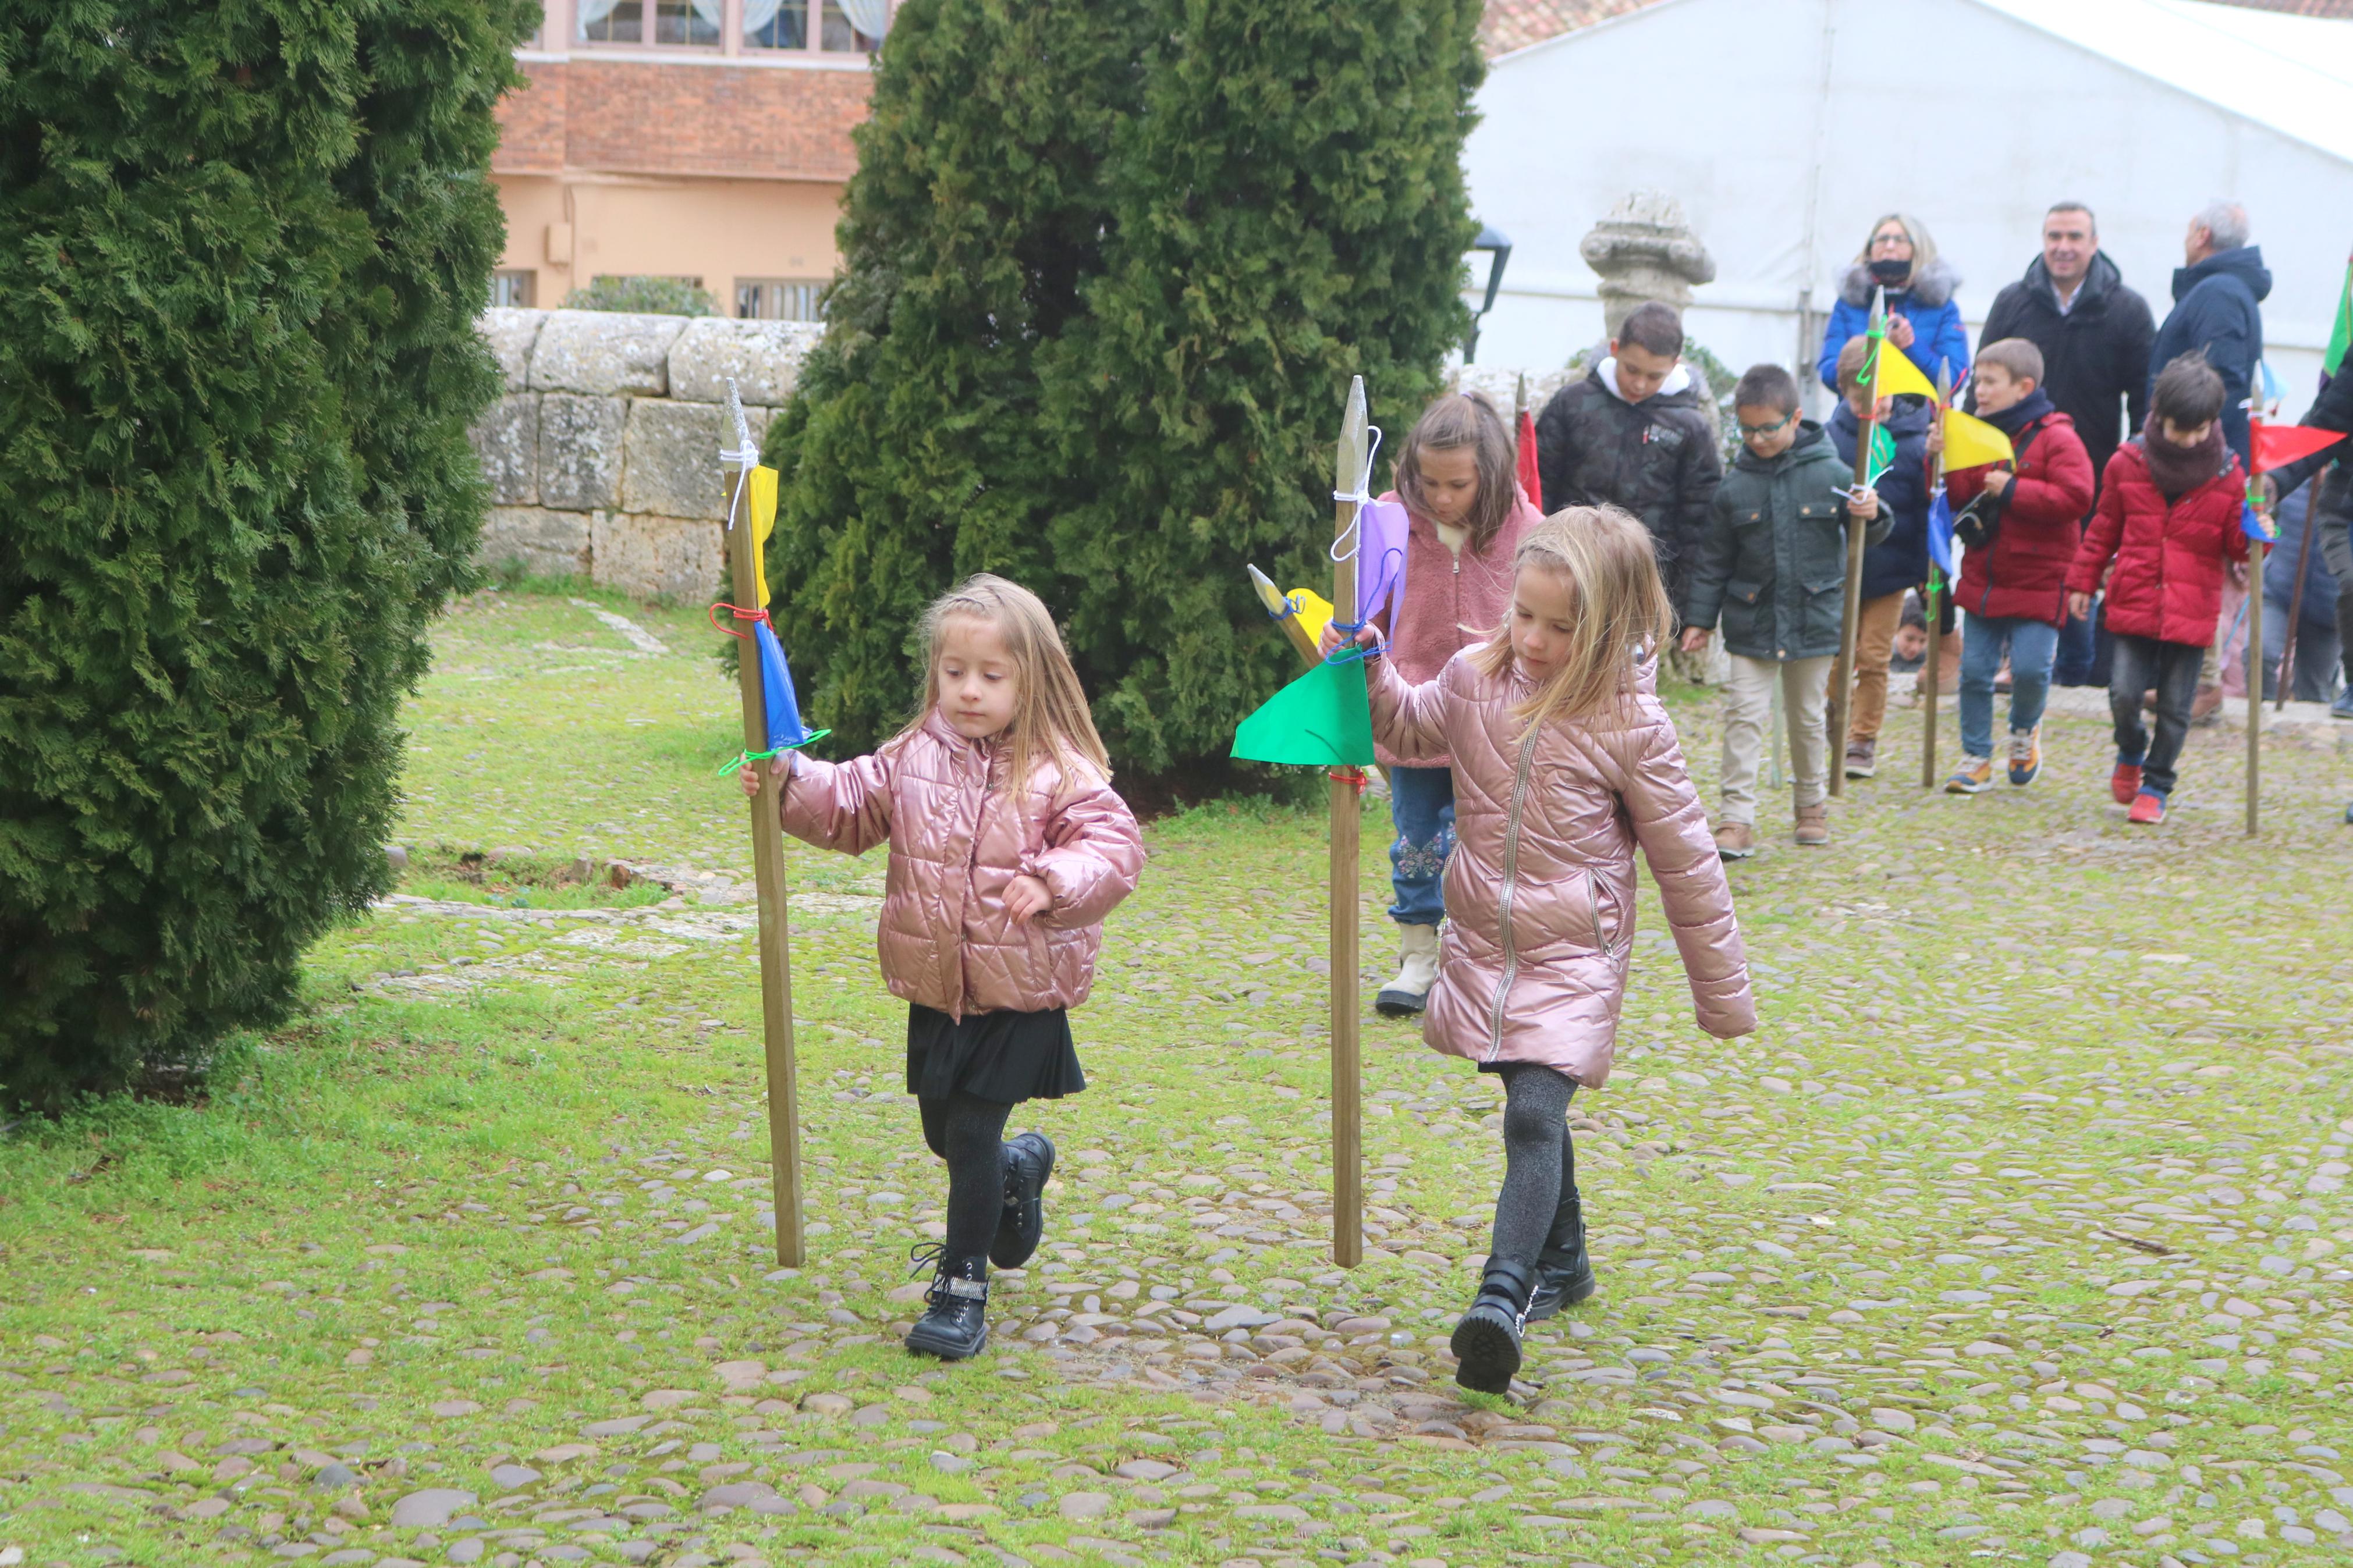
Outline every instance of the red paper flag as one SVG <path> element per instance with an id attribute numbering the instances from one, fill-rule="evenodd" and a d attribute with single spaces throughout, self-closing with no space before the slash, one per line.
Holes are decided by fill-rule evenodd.
<path id="1" fill-rule="evenodd" d="M 1516 466 L 1518 484 L 1529 504 L 1541 510 L 1543 504 L 1534 411 L 1525 408 L 1519 414 Z"/>
<path id="2" fill-rule="evenodd" d="M 2251 425 L 2253 464 L 2255 473 L 2268 472 L 2348 438 L 2345 433 L 2293 426 L 2274 426 L 2257 422 Z"/>

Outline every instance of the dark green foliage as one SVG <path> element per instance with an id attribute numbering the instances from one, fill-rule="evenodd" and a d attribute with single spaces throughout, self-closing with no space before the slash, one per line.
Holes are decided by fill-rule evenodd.
<path id="1" fill-rule="evenodd" d="M 0 16 L 0 251 L 13 308 L 0 323 L 0 1100 L 45 1105 L 123 1084 L 142 1064 L 189 1063 L 225 1031 L 283 1015 L 304 944 L 389 885 L 382 849 L 396 805 L 396 704 L 425 669 L 424 621 L 466 575 L 484 500 L 464 429 L 498 389 L 497 371 L 471 326 L 503 236 L 489 168 L 495 100 L 515 77 L 510 51 L 538 9 L 512 0 L 58 0 Z"/>
<path id="2" fill-rule="evenodd" d="M 710 293 L 691 279 L 661 276 L 606 276 L 594 279 L 588 287 L 568 291 L 563 309 L 706 317 L 717 314 L 717 303 Z"/>
<path id="3" fill-rule="evenodd" d="M 1342 12 L 1264 0 L 1094 0 L 1013 7 L 994 0 L 909 0 L 883 53 L 842 230 L 846 276 L 829 303 L 830 333 L 766 445 L 786 482 L 770 577 L 811 708 L 850 745 L 870 744 L 901 721 L 918 694 L 908 641 L 915 611 L 964 572 L 996 569 L 1039 590 L 1062 620 L 1108 742 L 1121 763 L 1160 773 L 1224 755 L 1236 721 L 1294 671 L 1292 656 L 1248 593 L 1241 563 L 1254 559 L 1288 584 L 1327 580 L 1332 450 L 1350 374 L 1365 374 L 1378 421 L 1398 435 L 1437 388 L 1440 362 L 1468 321 L 1456 292 L 1472 226 L 1458 159 L 1480 67 L 1468 0 L 1385 0 Z"/>

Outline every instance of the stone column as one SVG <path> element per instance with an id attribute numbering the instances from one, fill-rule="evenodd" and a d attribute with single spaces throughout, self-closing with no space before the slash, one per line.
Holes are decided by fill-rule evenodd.
<path id="1" fill-rule="evenodd" d="M 1614 339 L 1628 314 L 1641 303 L 1657 300 L 1682 311 L 1689 305 L 1692 286 L 1713 280 L 1715 265 L 1704 245 L 1694 236 L 1679 202 L 1662 193 L 1638 190 L 1622 198 L 1579 242 L 1580 256 L 1600 277 L 1599 291 L 1603 306 L 1607 339 Z"/>

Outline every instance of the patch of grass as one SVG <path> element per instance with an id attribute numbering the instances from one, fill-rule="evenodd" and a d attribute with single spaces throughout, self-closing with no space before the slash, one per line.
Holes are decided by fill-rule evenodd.
<path id="1" fill-rule="evenodd" d="M 1740 1042 L 1701 1037 L 1653 895 L 1644 891 L 1615 1074 L 1571 1108 L 1600 1296 L 1531 1333 L 1524 1395 L 1456 1397 L 1442 1346 L 1473 1285 L 1501 1163 L 1493 1081 L 1424 1048 L 1413 1023 L 1364 1020 L 1366 1263 L 1329 1265 L 1323 802 L 1205 804 L 1153 823 L 1145 887 L 1113 920 L 1094 1000 L 1075 1016 L 1090 1089 L 1017 1114 L 1061 1145 L 1046 1246 L 1027 1272 L 996 1277 L 991 1350 L 967 1366 L 913 1362 L 900 1348 L 909 1248 L 939 1233 L 944 1188 L 903 1090 L 903 1011 L 874 977 L 872 919 L 882 866 L 788 848 L 809 1262 L 776 1269 L 744 807 L 712 760 L 732 752 L 734 705 L 694 614 L 592 599 L 663 644 L 649 654 L 565 595 L 478 595 L 440 627 L 437 670 L 411 708 L 410 891 L 460 909 L 394 904 L 318 945 L 295 1025 L 230 1043 L 198 1100 L 100 1103 L 0 1133 L 0 1542 L 78 1564 L 110 1544 L 143 1565 L 261 1561 L 297 1544 L 443 1562 L 483 1530 L 391 1527 L 396 1500 L 432 1486 L 472 1491 L 471 1518 L 560 1542 L 650 1542 L 658 1554 L 909 1562 L 921 1549 L 1087 1562 L 1741 1563 L 1791 1546 L 1842 1563 L 2043 1562 L 2096 1527 L 2136 1563 L 2220 1536 L 2279 1564 L 2329 1552 L 2327 1448 L 2353 1441 L 2352 1215 L 2331 1171 L 2353 1143 L 2353 1010 L 2337 974 L 2353 933 L 2334 740 L 2274 742 L 2265 838 L 2237 832 L 2234 736 L 2199 733 L 2172 823 L 2128 834 L 2105 801 L 2100 729 L 2056 716 L 2035 789 L 1953 801 L 1884 773 L 1837 808 L 1833 848 L 1799 854 L 1772 822 L 1763 855 L 1732 870 L 1765 1026 Z M 1387 974 L 1386 814 L 1366 803 L 1363 994 Z M 565 882 L 575 857 L 711 871 L 677 891 Z M 1694 770 L 1712 785 L 1716 730 L 1706 694 L 1669 689 Z M 713 1487 L 769 1485 L 793 1512 L 697 1511 Z M 1898 710 L 1884 749 L 1917 743 L 1917 719 Z M 1271 1318 L 1227 1331 L 1208 1325 L 1236 1305 Z M 472 867 L 442 847 L 527 849 Z"/>

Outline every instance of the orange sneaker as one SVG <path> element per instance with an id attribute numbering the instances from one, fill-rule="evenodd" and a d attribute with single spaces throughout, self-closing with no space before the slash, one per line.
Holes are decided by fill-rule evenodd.
<path id="1" fill-rule="evenodd" d="M 2161 824 L 2165 819 L 2167 810 L 2165 797 L 2150 790 L 2144 789 L 2136 795 L 2128 811 L 2127 819 L 2131 824 L 2148 825 Z"/>
<path id="2" fill-rule="evenodd" d="M 2138 763 L 2128 763 L 2119 761 L 2113 773 L 2110 783 L 2112 797 L 2118 804 L 2131 805 L 2140 790 L 2143 766 Z"/>

